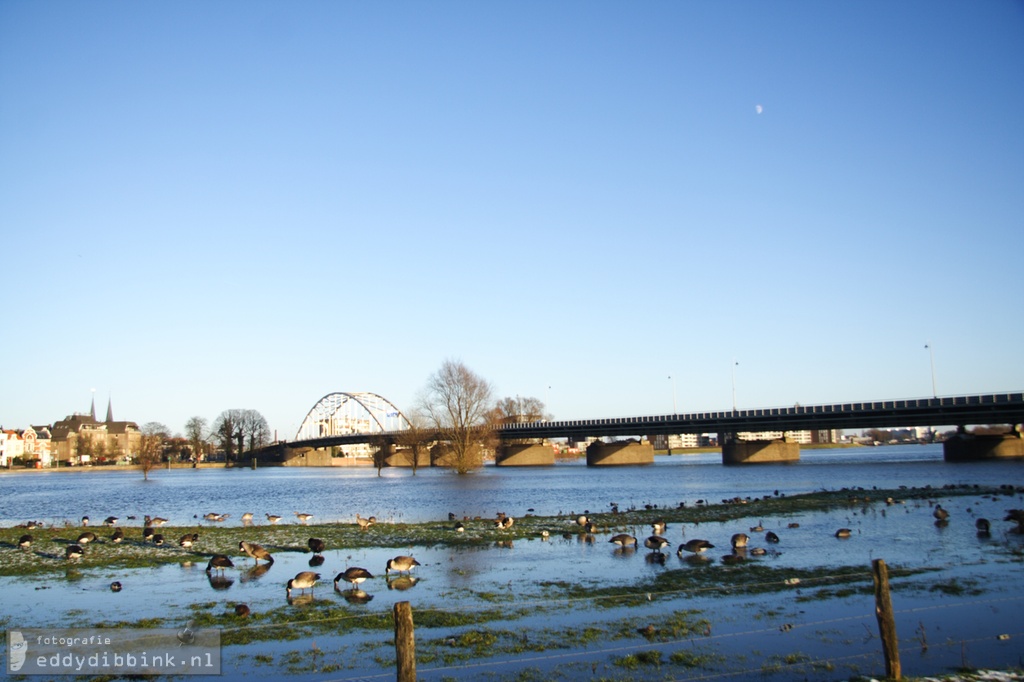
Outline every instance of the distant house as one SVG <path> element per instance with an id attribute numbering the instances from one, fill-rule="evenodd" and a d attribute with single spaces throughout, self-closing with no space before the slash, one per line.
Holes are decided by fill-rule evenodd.
<path id="1" fill-rule="evenodd" d="M 44 467 L 51 465 L 51 434 L 48 426 L 31 426 L 20 432 L 23 442 L 23 449 L 25 461 L 36 460 Z"/>
<path id="2" fill-rule="evenodd" d="M 23 456 L 24 448 L 24 442 L 18 431 L 9 429 L 5 430 L 0 430 L 0 467 L 8 468 L 12 466 L 15 459 Z"/>
<path id="3" fill-rule="evenodd" d="M 109 401 L 106 419 L 101 422 L 95 419 L 95 404 L 93 403 L 90 414 L 75 414 L 55 423 L 51 429 L 50 448 L 56 464 L 63 463 L 73 465 L 98 464 L 121 460 L 125 461 L 138 452 L 141 443 L 142 435 L 138 426 L 134 421 L 114 421 Z"/>

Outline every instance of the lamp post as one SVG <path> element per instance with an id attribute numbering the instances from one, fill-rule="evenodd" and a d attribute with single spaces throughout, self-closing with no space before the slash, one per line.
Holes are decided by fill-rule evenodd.
<path id="1" fill-rule="evenodd" d="M 673 415 L 677 415 L 678 413 L 676 395 L 676 383 L 674 377 L 671 375 L 667 376 L 672 383 L 673 409 Z"/>
<path id="2" fill-rule="evenodd" d="M 935 374 L 934 351 L 931 343 L 927 342 L 924 347 L 929 351 L 931 372 L 931 377 L 933 393 L 933 397 L 937 399 L 936 378 Z"/>
<path id="3" fill-rule="evenodd" d="M 738 362 L 734 359 L 732 363 L 731 369 L 732 375 L 732 409 L 735 414 L 737 408 L 736 401 L 736 386 L 735 367 L 738 366 Z"/>

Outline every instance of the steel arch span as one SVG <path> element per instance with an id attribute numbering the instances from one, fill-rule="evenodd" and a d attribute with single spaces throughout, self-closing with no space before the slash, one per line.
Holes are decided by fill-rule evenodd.
<path id="1" fill-rule="evenodd" d="M 403 430 L 409 427 L 409 421 L 394 404 L 377 394 L 365 392 L 335 392 L 324 396 L 309 411 L 297 432 L 295 440 L 307 440 L 331 436 L 354 434 L 387 432 Z"/>

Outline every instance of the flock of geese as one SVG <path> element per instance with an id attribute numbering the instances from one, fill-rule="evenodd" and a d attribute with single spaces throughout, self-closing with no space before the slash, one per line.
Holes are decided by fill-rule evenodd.
<path id="1" fill-rule="evenodd" d="M 373 598 L 358 588 L 365 581 L 374 577 L 370 570 L 352 565 L 334 577 L 334 587 L 350 601 L 364 603 Z M 412 569 L 421 565 L 413 556 L 399 555 L 387 561 L 385 573 L 389 588 L 403 590 L 415 585 L 418 579 L 411 577 Z M 241 554 L 254 560 L 255 567 L 246 572 L 250 580 L 262 576 L 274 562 L 274 556 L 261 545 L 243 540 L 237 545 Z M 236 567 L 230 556 L 223 554 L 215 554 L 210 557 L 205 570 L 213 589 L 225 589 L 235 582 L 226 577 L 226 570 Z M 313 588 L 323 577 L 314 571 L 301 571 L 286 582 L 286 597 L 292 602 L 292 592 L 296 590 L 303 594 L 308 590 L 312 593 Z M 159 547 L 167 543 L 164 535 L 156 530 L 168 522 L 165 518 L 146 516 L 143 521 L 142 540 Z M 99 536 L 90 529 L 79 534 L 76 540 L 67 545 L 64 556 L 68 560 L 77 560 L 84 556 L 86 546 L 99 540 Z M 313 556 L 309 562 L 311 567 L 323 565 L 326 544 L 323 539 L 312 537 L 306 543 Z M 126 539 L 124 528 L 116 526 L 121 519 L 109 515 L 102 525 L 113 529 L 108 539 L 111 543 L 120 544 Z M 183 549 L 193 549 L 199 541 L 199 533 L 185 533 L 176 543 Z M 356 513 L 356 523 L 363 531 L 377 523 L 374 516 L 365 518 Z M 17 545 L 22 549 L 29 550 L 35 538 L 28 532 L 19 537 Z M 207 513 L 202 518 L 208 522 L 224 522 L 230 514 Z M 295 512 L 296 519 L 304 525 L 314 518 L 312 514 Z M 44 527 L 40 522 L 30 521 L 18 527 L 28 531 Z M 248 605 L 238 604 L 235 612 L 242 617 L 250 614 Z M 253 513 L 244 513 L 241 518 L 244 526 L 252 525 Z M 283 517 L 266 513 L 267 522 L 277 525 Z M 120 592 L 123 587 L 119 580 L 110 584 L 111 591 Z M 90 525 L 90 517 L 83 516 L 80 524 L 87 529 Z M 341 590 L 345 583 L 351 586 L 350 590 Z M 392 571 L 398 576 L 391 581 Z M 127 520 L 136 520 L 135 516 L 129 516 Z"/>
<path id="2" fill-rule="evenodd" d="M 374 576 L 368 569 L 351 565 L 334 577 L 334 588 L 351 602 L 364 603 L 373 598 L 359 587 Z M 399 555 L 387 561 L 384 574 L 390 589 L 407 589 L 416 583 L 410 572 L 420 564 L 413 556 Z M 667 525 L 666 521 L 654 521 L 651 534 L 642 541 L 643 546 L 651 551 L 647 561 L 664 564 L 667 557 L 663 551 L 672 544 L 665 536 Z M 226 589 L 234 582 L 225 575 L 226 570 L 236 567 L 230 556 L 215 553 L 208 561 L 206 573 L 213 589 Z M 731 552 L 720 559 L 726 564 L 741 563 L 748 555 L 761 556 L 768 552 L 762 547 L 748 547 L 752 536 L 741 532 L 732 535 L 729 541 Z M 256 566 L 248 571 L 249 578 L 260 577 L 274 562 L 273 554 L 260 545 L 242 540 L 237 546 L 241 554 L 254 560 Z M 322 579 L 322 575 L 314 571 L 301 571 L 286 582 L 286 598 L 291 602 L 293 590 L 311 599 L 313 589 Z M 696 561 L 706 561 L 704 554 L 716 546 L 706 539 L 694 538 L 679 545 L 676 550 L 678 557 Z M 97 533 L 85 529 L 65 550 L 66 560 L 76 560 L 83 556 L 88 545 L 98 540 Z M 156 530 L 168 522 L 165 518 L 144 516 L 142 540 L 160 546 L 168 541 Z M 324 563 L 325 540 L 311 536 L 306 543 L 313 556 L 309 562 L 311 569 Z M 635 550 L 641 543 L 635 535 L 619 533 L 607 540 L 623 550 Z M 120 519 L 109 515 L 102 525 L 113 529 L 108 541 L 117 544 L 125 540 L 125 530 L 117 525 Z M 1016 524 L 1011 533 L 1024 534 L 1024 509 L 1009 509 L 1004 520 Z M 595 522 L 585 514 L 577 516 L 576 523 L 591 539 L 597 530 Z M 752 533 L 764 533 L 764 541 L 769 544 L 779 544 L 780 536 L 759 524 L 748 529 Z M 937 503 L 932 512 L 937 526 L 942 527 L 949 524 L 950 513 Z M 193 549 L 199 540 L 199 533 L 185 533 L 176 542 L 182 549 Z M 977 518 L 975 524 L 979 537 L 988 537 L 991 531 L 991 522 L 985 518 Z M 512 528 L 514 518 L 499 512 L 494 520 L 495 527 L 501 529 Z M 363 531 L 376 524 L 376 517 L 365 518 L 356 513 L 356 523 Z M 30 533 L 20 535 L 17 545 L 23 549 L 30 549 L 34 540 Z M 224 522 L 230 515 L 209 513 L 202 518 L 211 522 Z M 833 535 L 839 539 L 851 538 L 851 528 L 839 528 Z M 312 514 L 294 512 L 298 521 L 305 525 L 313 518 Z M 451 529 L 463 533 L 465 526 L 449 513 L 449 521 L 457 521 Z M 235 609 L 239 616 L 249 615 L 249 608 L 240 603 Z M 30 531 L 41 526 L 38 522 L 29 522 L 19 527 Z M 252 525 L 253 514 L 247 512 L 241 518 L 244 525 Z M 282 517 L 266 513 L 269 524 L 278 524 Z M 120 581 L 110 584 L 111 590 L 116 592 L 122 589 Z M 83 528 L 90 525 L 90 518 L 86 515 L 81 521 Z M 799 523 L 790 523 L 789 528 L 799 527 Z M 399 575 L 391 581 L 391 572 Z M 542 536 L 546 538 L 549 531 L 542 531 Z M 342 589 L 345 584 L 351 586 L 346 590 Z"/>

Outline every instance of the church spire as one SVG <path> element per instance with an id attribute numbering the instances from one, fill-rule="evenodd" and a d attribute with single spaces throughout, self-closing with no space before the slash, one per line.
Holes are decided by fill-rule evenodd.
<path id="1" fill-rule="evenodd" d="M 106 417 L 106 423 L 113 423 L 112 404 L 111 399 L 108 395 L 108 403 Z"/>
<path id="2" fill-rule="evenodd" d="M 90 416 L 92 421 L 94 422 L 96 421 L 95 398 L 95 393 L 93 392 L 91 403 Z"/>

